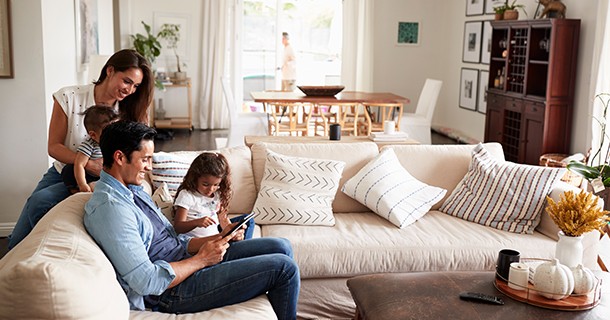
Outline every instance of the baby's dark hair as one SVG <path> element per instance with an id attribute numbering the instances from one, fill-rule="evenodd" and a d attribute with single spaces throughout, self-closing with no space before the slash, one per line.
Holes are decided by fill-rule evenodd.
<path id="1" fill-rule="evenodd" d="M 85 128 L 88 132 L 91 131 L 97 131 L 102 129 L 111 123 L 118 119 L 118 113 L 111 107 L 106 106 L 94 105 L 85 110 L 82 114 L 84 117 L 83 121 Z"/>
<path id="2" fill-rule="evenodd" d="M 207 152 L 203 152 L 192 162 L 181 184 L 176 191 L 176 195 L 182 190 L 187 190 L 194 193 L 197 192 L 197 187 L 198 179 L 203 176 L 208 175 L 221 178 L 221 180 L 218 191 L 220 192 L 220 210 L 217 214 L 226 213 L 230 201 L 232 197 L 231 180 L 231 171 L 226 157 L 219 153 Z"/>

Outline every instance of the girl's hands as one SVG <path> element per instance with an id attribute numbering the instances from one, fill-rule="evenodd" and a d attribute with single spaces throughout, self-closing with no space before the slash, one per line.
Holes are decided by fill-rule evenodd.
<path id="1" fill-rule="evenodd" d="M 214 220 L 210 217 L 207 216 L 202 218 L 197 219 L 198 221 L 198 227 L 206 227 L 217 224 L 216 223 L 215 220 Z"/>
<path id="2" fill-rule="evenodd" d="M 228 239 L 228 241 L 239 241 L 244 240 L 245 229 L 248 228 L 246 224 L 242 225 L 238 230 L 234 231 L 232 235 L 227 234 L 233 227 L 234 226 L 240 222 L 236 222 L 228 225 L 224 228 L 223 228 L 221 233 L 222 237 Z"/>

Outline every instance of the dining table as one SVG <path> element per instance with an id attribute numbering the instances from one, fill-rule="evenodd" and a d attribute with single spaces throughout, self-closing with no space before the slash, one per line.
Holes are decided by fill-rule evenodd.
<path id="1" fill-rule="evenodd" d="M 390 106 L 394 107 L 398 106 L 399 113 L 396 125 L 399 129 L 400 119 L 404 105 L 411 102 L 408 98 L 393 93 L 385 92 L 343 91 L 335 95 L 329 96 L 322 96 L 306 95 L 298 91 L 255 91 L 250 93 L 253 100 L 258 103 L 262 103 L 266 111 L 267 109 L 267 104 L 276 103 L 274 104 L 283 103 L 289 104 L 300 103 L 328 106 L 337 105 L 360 104 L 364 106 L 373 106 L 377 105 L 382 108 Z M 364 113 L 365 119 L 370 128 L 372 120 L 370 117 L 369 109 Z"/>

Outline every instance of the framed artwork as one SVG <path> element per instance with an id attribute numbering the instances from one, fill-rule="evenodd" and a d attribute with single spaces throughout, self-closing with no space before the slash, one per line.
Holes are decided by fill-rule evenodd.
<path id="1" fill-rule="evenodd" d="M 477 91 L 479 83 L 478 80 L 479 72 L 477 69 L 463 68 L 461 70 L 460 85 L 460 89 L 459 106 L 465 109 L 475 111 L 477 110 Z"/>
<path id="2" fill-rule="evenodd" d="M 488 84 L 489 72 L 485 70 L 481 70 L 479 71 L 478 92 L 478 99 L 477 110 L 479 113 L 486 114 L 487 94 Z"/>
<path id="3" fill-rule="evenodd" d="M 75 6 L 76 12 L 75 16 L 76 30 L 76 49 L 77 69 L 79 72 L 84 70 L 88 64 L 92 55 L 96 55 L 99 53 L 98 32 L 98 23 L 97 0 L 75 0 Z"/>
<path id="4" fill-rule="evenodd" d="M 481 44 L 482 22 L 480 21 L 465 22 L 463 45 L 463 62 L 479 63 L 481 56 Z"/>
<path id="5" fill-rule="evenodd" d="M 420 39 L 420 22 L 398 22 L 397 39 L 397 45 L 404 46 L 415 45 L 419 45 Z"/>
<path id="6" fill-rule="evenodd" d="M 494 14 L 494 8 L 504 4 L 505 2 L 505 0 L 485 0 L 485 14 Z"/>
<path id="7" fill-rule="evenodd" d="M 179 32 L 180 36 L 175 53 L 170 49 L 161 49 L 161 56 L 169 57 L 169 65 L 175 65 L 175 56 L 176 54 L 180 56 L 180 61 L 184 62 L 188 61 L 189 44 L 190 30 L 190 16 L 187 14 L 160 12 L 153 12 L 153 27 L 154 33 L 160 32 L 162 24 L 174 24 L 179 26 Z M 167 47 L 165 40 L 160 40 L 163 48 Z"/>
<path id="8" fill-rule="evenodd" d="M 10 0 L 0 0 L 0 78 L 14 78 L 13 70 L 12 47 L 11 29 Z"/>
<path id="9" fill-rule="evenodd" d="M 487 0 L 466 0 L 466 16 L 481 15 L 484 13 L 484 2 Z"/>
<path id="10" fill-rule="evenodd" d="M 492 43 L 492 27 L 490 21 L 483 21 L 483 25 L 481 51 L 481 63 L 485 64 L 489 64 L 491 55 Z"/>

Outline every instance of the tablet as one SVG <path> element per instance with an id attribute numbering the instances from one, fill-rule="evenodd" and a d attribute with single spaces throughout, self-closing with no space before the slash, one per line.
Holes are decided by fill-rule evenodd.
<path id="1" fill-rule="evenodd" d="M 239 220 L 237 224 L 231 228 L 229 232 L 224 235 L 224 237 L 230 236 L 231 235 L 235 232 L 255 216 L 255 213 L 251 213 Z"/>

